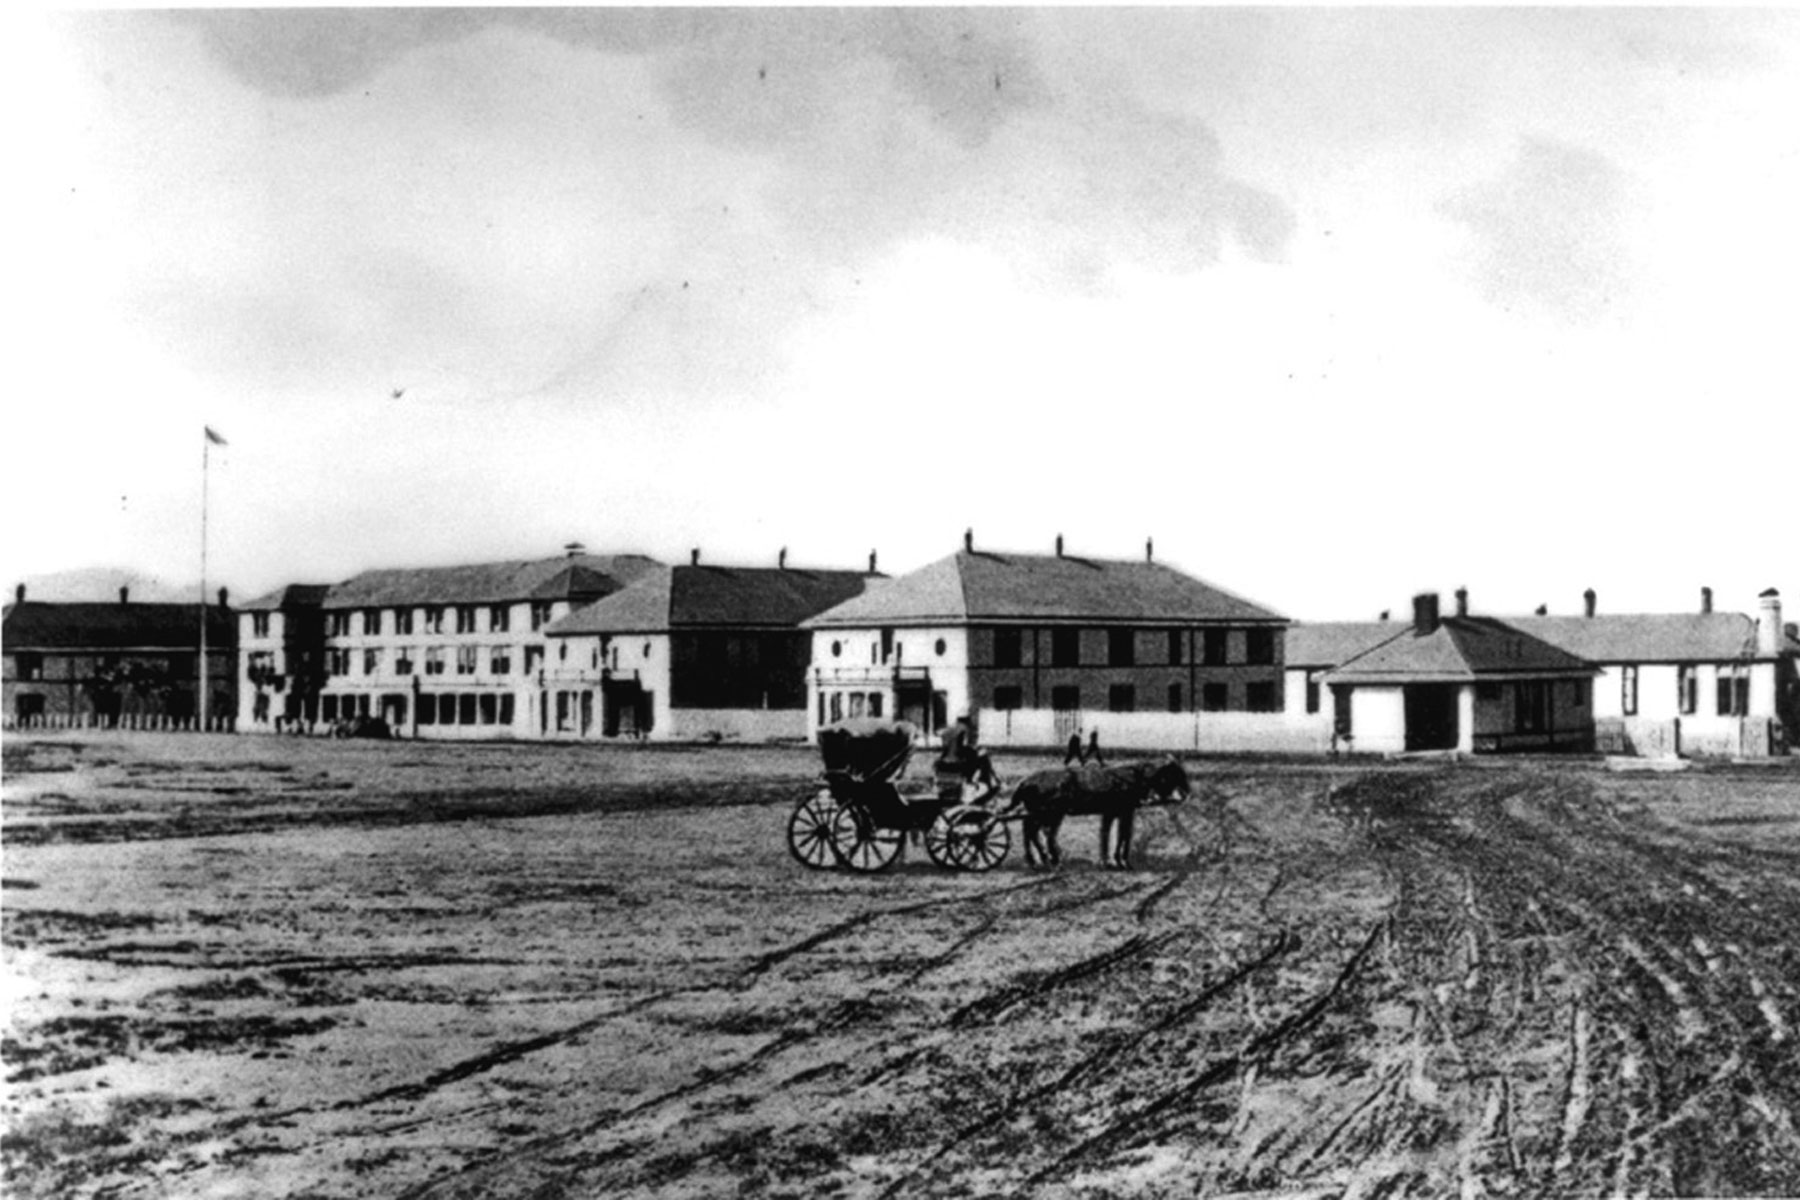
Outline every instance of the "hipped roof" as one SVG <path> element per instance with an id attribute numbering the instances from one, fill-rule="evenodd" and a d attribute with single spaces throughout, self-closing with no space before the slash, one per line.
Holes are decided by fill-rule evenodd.
<path id="1" fill-rule="evenodd" d="M 659 564 L 644 555 L 629 554 L 610 556 L 582 555 L 429 568 L 380 569 L 365 572 L 330 588 L 322 604 L 327 609 L 496 603 L 517 601 L 594 598 L 615 592 Z"/>
<path id="2" fill-rule="evenodd" d="M 964 550 L 892 580 L 874 584 L 860 596 L 845 602 L 804 623 L 815 628 L 993 623 L 1101 623 L 1166 624 L 1214 622 L 1285 624 L 1280 614 L 1157 562 L 1008 554 Z"/>
<path id="3" fill-rule="evenodd" d="M 725 627 L 793 629 L 807 618 L 861 593 L 870 581 L 886 578 L 859 571 L 732 567 L 701 564 L 655 568 L 624 589 L 584 607 L 549 625 L 545 631 L 552 636 L 663 632 L 683 628 Z"/>
<path id="4" fill-rule="evenodd" d="M 199 604 L 92 602 L 58 603 L 27 601 L 5 607 L 2 634 L 7 651 L 101 650 L 198 651 L 200 638 Z M 232 609 L 210 604 L 206 608 L 208 649 L 231 649 L 236 646 L 236 627 Z"/>
<path id="5" fill-rule="evenodd" d="M 1364 652 L 1324 675 L 1327 683 L 1364 684 L 1443 682 L 1465 682 L 1496 678 L 1589 676 L 1599 672 L 1593 664 L 1492 617 L 1452 617 L 1441 620 L 1431 632 L 1422 634 L 1410 626 L 1401 626 L 1405 633 Z"/>
<path id="6" fill-rule="evenodd" d="M 1756 657 L 1757 620 L 1742 613 L 1716 612 L 1710 613 L 1640 614 L 1600 614 L 1593 616 L 1534 616 L 1509 619 L 1513 625 L 1559 648 L 1597 662 L 1632 663 L 1742 660 Z M 1784 637 L 1791 653 L 1796 644 Z"/>

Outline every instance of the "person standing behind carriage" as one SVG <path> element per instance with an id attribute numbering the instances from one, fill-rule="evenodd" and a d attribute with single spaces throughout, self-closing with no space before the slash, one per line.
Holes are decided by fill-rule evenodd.
<path id="1" fill-rule="evenodd" d="M 969 802 L 983 805 L 998 792 L 1000 785 L 988 755 L 979 749 L 972 721 L 968 714 L 962 714 L 941 734 L 941 750 L 937 765 L 941 770 L 954 771 L 966 781 L 980 784 L 983 789 Z"/>

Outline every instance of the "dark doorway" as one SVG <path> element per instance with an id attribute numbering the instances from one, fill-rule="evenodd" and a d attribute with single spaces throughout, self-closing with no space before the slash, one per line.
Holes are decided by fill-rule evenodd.
<path id="1" fill-rule="evenodd" d="M 1458 687 L 1453 684 L 1417 684 L 1404 687 L 1405 747 L 1408 751 L 1456 749 L 1459 740 Z"/>

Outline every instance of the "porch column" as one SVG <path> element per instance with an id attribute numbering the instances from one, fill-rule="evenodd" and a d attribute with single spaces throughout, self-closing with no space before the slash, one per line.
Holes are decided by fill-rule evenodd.
<path id="1" fill-rule="evenodd" d="M 1467 754 L 1473 752 L 1473 737 L 1475 721 L 1474 684 L 1465 682 L 1458 689 L 1457 701 L 1458 709 L 1458 731 L 1457 752 Z"/>

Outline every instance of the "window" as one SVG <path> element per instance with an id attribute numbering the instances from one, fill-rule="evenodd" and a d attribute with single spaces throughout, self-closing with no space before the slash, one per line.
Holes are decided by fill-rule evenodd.
<path id="1" fill-rule="evenodd" d="M 346 648 L 333 647 L 326 650 L 325 661 L 325 672 L 327 676 L 347 676 L 350 672 L 350 651 Z"/>
<path id="2" fill-rule="evenodd" d="M 327 636 L 348 636 L 350 629 L 350 613 L 346 611 L 333 611 L 327 615 Z"/>
<path id="3" fill-rule="evenodd" d="M 437 696 L 438 718 L 438 723 L 445 725 L 456 725 L 456 695 L 452 693 L 444 693 Z"/>
<path id="4" fill-rule="evenodd" d="M 1183 635 L 1181 630 L 1174 629 L 1167 631 L 1167 664 L 1172 665 L 1179 665 L 1182 661 L 1182 645 Z"/>
<path id="5" fill-rule="evenodd" d="M 492 605 L 489 611 L 489 630 L 495 632 L 505 632 L 510 630 L 510 609 L 505 605 Z"/>
<path id="6" fill-rule="evenodd" d="M 396 648 L 395 674 L 401 676 L 408 676 L 413 674 L 416 670 L 414 659 L 415 649 L 409 645 Z"/>
<path id="7" fill-rule="evenodd" d="M 425 656 L 425 675 L 430 676 L 437 676 L 445 673 L 445 659 L 444 646 L 431 646 L 426 649 Z"/>
<path id="8" fill-rule="evenodd" d="M 841 640 L 834 640 L 831 644 L 830 651 L 833 657 L 841 657 L 843 646 Z"/>
<path id="9" fill-rule="evenodd" d="M 1052 629 L 1051 665 L 1057 667 L 1072 667 L 1080 665 L 1080 630 L 1071 628 Z"/>
<path id="10" fill-rule="evenodd" d="M 456 613 L 456 632 L 461 635 L 476 632 L 476 609 L 472 606 L 457 606 Z"/>
<path id="11" fill-rule="evenodd" d="M 1621 668 L 1621 710 L 1624 716 L 1635 716 L 1638 711 L 1638 667 L 1634 665 L 1626 665 Z"/>
<path id="12" fill-rule="evenodd" d="M 1677 675 L 1678 697 L 1678 707 L 1681 715 L 1692 715 L 1697 711 L 1698 677 L 1697 668 L 1691 665 L 1679 666 Z"/>
<path id="13" fill-rule="evenodd" d="M 473 725 L 477 723 L 477 695 L 473 693 L 462 693 L 457 697 L 458 703 L 457 709 L 458 723 L 465 725 Z"/>
<path id="14" fill-rule="evenodd" d="M 1227 661 L 1227 629 L 1208 628 L 1203 632 L 1203 664 L 1209 666 L 1225 665 Z"/>
<path id="15" fill-rule="evenodd" d="M 528 646 L 524 648 L 523 663 L 523 668 L 526 675 L 541 669 L 543 664 L 544 650 L 543 646 Z"/>
<path id="16" fill-rule="evenodd" d="M 1246 631 L 1246 662 L 1256 665 L 1269 665 L 1275 662 L 1275 631 L 1267 628 L 1252 628 Z"/>
<path id="17" fill-rule="evenodd" d="M 510 674 L 510 646 L 494 646 L 491 652 L 490 663 L 490 673 L 497 676 L 504 676 Z"/>
<path id="18" fill-rule="evenodd" d="M 419 725 L 435 725 L 437 720 L 437 707 L 434 697 L 428 695 L 420 698 L 417 710 L 417 720 Z"/>
<path id="19" fill-rule="evenodd" d="M 15 656 L 15 668 L 20 681 L 35 681 L 43 678 L 43 659 L 41 654 L 33 652 L 20 653 Z M 254 663 L 255 656 L 253 654 L 252 659 Z"/>
<path id="20" fill-rule="evenodd" d="M 444 617 L 444 609 L 440 607 L 433 607 L 425 610 L 425 618 L 426 632 L 430 634 L 439 634 L 443 633 Z"/>
<path id="21" fill-rule="evenodd" d="M 1580 708 L 1586 706 L 1586 680 L 1570 680 L 1569 685 L 1569 703 L 1571 708 Z"/>
<path id="22" fill-rule="evenodd" d="M 866 695 L 861 692 L 850 692 L 849 697 L 849 717 L 853 719 L 864 716 L 866 709 Z"/>
<path id="23" fill-rule="evenodd" d="M 1248 711 L 1262 713 L 1277 711 L 1278 690 L 1274 681 L 1251 681 L 1246 685 L 1245 694 L 1246 707 Z"/>
<path id="24" fill-rule="evenodd" d="M 1001 685 L 994 688 L 993 701 L 993 707 L 999 711 L 1014 711 L 1022 708 L 1022 689 L 1016 685 Z"/>
<path id="25" fill-rule="evenodd" d="M 1514 685 L 1515 713 L 1515 727 L 1518 732 L 1533 733 L 1545 731 L 1548 725 L 1548 685 L 1543 681 L 1520 681 Z"/>
<path id="26" fill-rule="evenodd" d="M 1171 683 L 1167 690 L 1167 712 L 1172 713 L 1182 713 L 1183 692 L 1181 683 Z"/>
<path id="27" fill-rule="evenodd" d="M 363 675 L 368 676 L 374 676 L 380 673 L 383 655 L 381 648 L 366 648 L 363 653 Z"/>
<path id="28" fill-rule="evenodd" d="M 1201 689 L 1201 710 L 1207 712 L 1227 711 L 1229 703 L 1229 686 L 1224 683 L 1205 683 Z"/>
<path id="29" fill-rule="evenodd" d="M 492 725 L 496 723 L 498 706 L 496 694 L 490 692 L 479 695 L 479 723 L 483 725 Z"/>
<path id="30" fill-rule="evenodd" d="M 265 638 L 270 636 L 270 614 L 266 612 L 258 612 L 251 615 L 252 636 L 258 638 Z"/>
<path id="31" fill-rule="evenodd" d="M 869 715 L 874 718 L 882 718 L 884 709 L 884 693 L 874 692 L 869 694 Z"/>
<path id="32" fill-rule="evenodd" d="M 1728 667 L 1722 666 L 1718 669 L 1717 684 L 1717 713 L 1721 716 L 1744 716 L 1748 714 L 1749 680 L 1741 667 Z"/>
<path id="33" fill-rule="evenodd" d="M 997 629 L 994 633 L 994 666 L 1004 668 L 1014 668 L 1022 665 L 1022 635 L 1019 629 Z"/>
<path id="34" fill-rule="evenodd" d="M 247 675 L 252 683 L 268 680 L 275 672 L 274 653 L 267 651 L 249 653 L 247 663 Z M 19 656 L 22 665 L 25 656 Z M 35 678 L 35 676 L 22 676 L 22 678 Z"/>
<path id="35" fill-rule="evenodd" d="M 530 609 L 530 626 L 533 631 L 539 630 L 551 620 L 552 606 L 551 602 L 533 602 Z"/>
<path id="36" fill-rule="evenodd" d="M 834 723 L 842 719 L 843 711 L 843 692 L 832 692 L 830 696 L 830 722 Z"/>
<path id="37" fill-rule="evenodd" d="M 1311 714 L 1317 714 L 1321 707 L 1321 686 L 1317 676 L 1309 676 L 1306 682 L 1306 713 Z"/>
<path id="38" fill-rule="evenodd" d="M 1052 707 L 1055 711 L 1064 712 L 1078 711 L 1080 707 L 1080 687 L 1075 685 L 1053 686 L 1051 695 Z"/>
<path id="39" fill-rule="evenodd" d="M 1136 706 L 1135 687 L 1129 684 L 1113 684 L 1108 689 L 1108 710 L 1117 713 L 1127 713 L 1135 711 Z"/>
<path id="40" fill-rule="evenodd" d="M 939 637 L 934 644 L 934 649 L 937 656 L 941 657 L 947 652 L 947 643 L 945 639 Z"/>
<path id="41" fill-rule="evenodd" d="M 362 628 L 364 636 L 379 636 L 381 632 L 381 612 L 378 608 L 363 611 L 362 618 Z"/>
<path id="42" fill-rule="evenodd" d="M 321 697 L 321 706 L 320 711 L 321 719 L 326 722 L 335 722 L 338 718 L 338 697 L 334 694 L 327 694 Z"/>
<path id="43" fill-rule="evenodd" d="M 1135 631 L 1130 629 L 1109 629 L 1108 634 L 1108 662 L 1110 666 L 1118 667 L 1135 665 Z"/>
<path id="44" fill-rule="evenodd" d="M 890 661 L 892 657 L 894 648 L 894 630 L 890 628 L 882 628 L 880 632 L 880 658 L 883 663 Z M 940 638 L 939 646 L 943 646 Z M 939 654 L 943 653 L 940 647 Z"/>
<path id="45" fill-rule="evenodd" d="M 414 631 L 414 614 L 412 608 L 399 608 L 394 611 L 395 634 L 401 636 L 411 636 Z"/>
<path id="46" fill-rule="evenodd" d="M 476 674 L 478 654 L 478 648 L 474 646 L 457 646 L 456 651 L 456 674 L 461 675 L 471 675 Z"/>
<path id="47" fill-rule="evenodd" d="M 500 695 L 498 723 L 509 726 L 515 723 L 515 697 L 508 691 Z"/>

